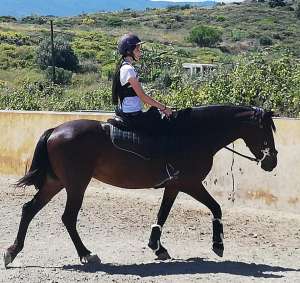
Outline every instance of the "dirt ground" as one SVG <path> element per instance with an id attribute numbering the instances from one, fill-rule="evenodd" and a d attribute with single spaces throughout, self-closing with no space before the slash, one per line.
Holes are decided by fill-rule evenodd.
<path id="1" fill-rule="evenodd" d="M 278 211 L 255 210 L 250 208 L 229 207 L 223 208 L 224 238 L 225 249 L 223 258 L 218 258 L 211 250 L 211 239 L 212 235 L 211 218 L 209 211 L 203 206 L 187 196 L 180 194 L 163 229 L 162 241 L 173 258 L 164 262 L 155 260 L 153 252 L 147 247 L 151 226 L 155 222 L 163 192 L 162 190 L 127 190 L 109 187 L 97 182 L 93 181 L 88 188 L 79 217 L 78 226 L 79 232 L 86 246 L 101 258 L 102 264 L 81 265 L 74 247 L 61 221 L 65 200 L 64 190 L 59 194 L 38 214 L 29 227 L 24 249 L 6 271 L 2 262 L 0 266 L 0 282 L 57 282 L 61 283 L 78 282 L 241 282 L 300 282 L 300 214 L 289 214 Z M 21 212 L 21 206 L 32 198 L 35 192 L 33 188 L 24 189 L 16 189 L 10 186 L 16 179 L 12 177 L 0 177 L 0 248 L 2 252 L 12 243 L 16 235 Z"/>

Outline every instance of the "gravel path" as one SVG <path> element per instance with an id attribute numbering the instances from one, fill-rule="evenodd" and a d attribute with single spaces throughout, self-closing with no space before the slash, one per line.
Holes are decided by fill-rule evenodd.
<path id="1" fill-rule="evenodd" d="M 61 221 L 61 217 L 66 199 L 64 190 L 59 194 L 35 217 L 29 228 L 24 249 L 6 271 L 2 263 L 0 267 L 0 282 L 57 282 L 61 283 L 80 282 L 214 282 L 300 282 L 300 214 L 289 214 L 278 211 L 256 210 L 250 208 L 228 207 L 223 209 L 223 218 L 225 238 L 224 258 L 218 258 L 211 250 L 211 216 L 206 208 L 187 196 L 180 194 L 163 229 L 162 242 L 167 248 L 173 259 L 165 262 L 156 261 L 153 253 L 147 246 L 151 225 L 155 222 L 163 192 L 162 190 L 127 190 L 105 186 L 99 182 L 93 181 L 88 188 L 78 222 L 78 230 L 86 246 L 101 258 L 102 264 L 81 265 L 73 245 Z M 0 177 L 0 247 L 1 251 L 12 243 L 15 238 L 20 218 L 22 205 L 31 199 L 35 192 L 33 188 L 24 189 L 15 189 L 10 186 L 16 179 L 12 177 Z"/>

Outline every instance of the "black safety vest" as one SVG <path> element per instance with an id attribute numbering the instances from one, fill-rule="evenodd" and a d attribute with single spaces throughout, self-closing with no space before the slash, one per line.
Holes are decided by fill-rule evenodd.
<path id="1" fill-rule="evenodd" d="M 117 94 L 120 101 L 122 107 L 122 104 L 125 97 L 132 97 L 137 96 L 137 95 L 131 86 L 129 82 L 122 86 L 120 80 L 120 71 L 121 67 L 127 64 L 128 65 L 129 65 L 126 61 L 124 64 L 123 62 L 119 69 L 117 75 Z"/>

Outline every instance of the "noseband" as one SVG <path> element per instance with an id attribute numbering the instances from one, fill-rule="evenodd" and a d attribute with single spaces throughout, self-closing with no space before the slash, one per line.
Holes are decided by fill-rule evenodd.
<path id="1" fill-rule="evenodd" d="M 271 149 L 268 147 L 265 148 L 261 150 L 263 157 L 261 158 L 251 157 L 240 153 L 226 146 L 224 148 L 234 153 L 251 161 L 255 161 L 258 164 L 264 160 L 267 156 L 269 156 L 277 154 L 277 150 L 275 150 L 271 155 Z"/>
<path id="2" fill-rule="evenodd" d="M 251 157 L 247 155 L 242 154 L 226 146 L 225 147 L 226 149 L 234 153 L 251 161 L 255 161 L 258 164 L 263 161 L 266 157 L 270 156 L 274 156 L 277 155 L 278 151 L 276 149 L 272 150 L 270 147 L 266 147 L 260 150 L 260 151 L 263 155 L 262 158 Z M 237 114 L 236 117 L 249 116 L 251 120 L 255 120 L 257 121 L 260 128 L 263 128 L 262 119 L 263 113 L 264 115 L 264 110 L 260 108 L 254 107 L 253 106 L 253 110 L 242 113 Z M 265 144 L 267 144 L 266 141 Z"/>

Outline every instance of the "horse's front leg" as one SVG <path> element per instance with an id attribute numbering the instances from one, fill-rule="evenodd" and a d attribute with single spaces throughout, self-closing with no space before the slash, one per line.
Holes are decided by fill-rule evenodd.
<path id="1" fill-rule="evenodd" d="M 161 234 L 162 232 L 162 228 L 168 216 L 174 202 L 178 194 L 178 190 L 176 187 L 172 186 L 167 186 L 165 189 L 162 202 L 158 213 L 157 219 L 157 223 L 158 224 L 152 225 L 152 229 L 148 245 L 155 253 L 157 257 L 157 259 L 162 260 L 170 259 L 170 256 L 168 252 L 162 245 L 160 241 Z"/>
<path id="2" fill-rule="evenodd" d="M 199 184 L 195 185 L 195 183 L 193 184 L 186 185 L 186 188 L 182 189 L 182 191 L 191 196 L 209 208 L 213 215 L 212 223 L 213 225 L 213 238 L 212 236 L 213 244 L 212 249 L 218 256 L 222 257 L 223 255 L 224 247 L 223 243 L 223 239 L 224 233 L 223 235 L 222 213 L 221 208 L 220 206 L 213 197 L 209 194 L 201 182 L 200 186 L 199 188 Z"/>

